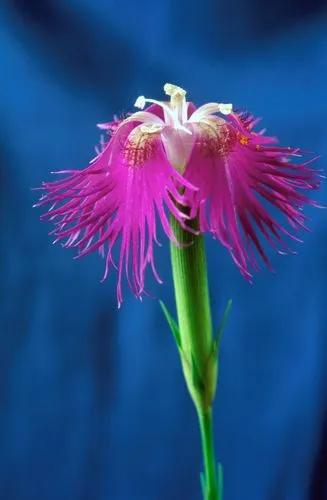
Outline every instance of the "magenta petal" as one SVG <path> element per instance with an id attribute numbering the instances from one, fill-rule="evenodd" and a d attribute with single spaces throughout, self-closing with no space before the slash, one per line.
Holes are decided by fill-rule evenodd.
<path id="1" fill-rule="evenodd" d="M 259 238 L 260 234 L 280 253 L 288 252 L 289 248 L 281 237 L 285 235 L 297 239 L 274 218 L 267 209 L 265 201 L 269 202 L 273 207 L 283 214 L 293 230 L 305 228 L 306 219 L 301 208 L 306 204 L 316 205 L 304 192 L 317 189 L 320 183 L 319 174 L 310 167 L 310 162 L 301 162 L 301 153 L 299 149 L 273 146 L 277 139 L 252 132 L 256 120 L 251 116 L 243 114 L 230 116 L 225 130 L 226 138 L 220 132 L 216 145 L 209 144 L 209 148 L 203 148 L 203 130 L 198 128 L 199 137 L 193 150 L 185 175 L 186 179 L 198 188 L 197 192 L 185 192 L 193 214 L 199 213 L 201 231 L 211 232 L 230 252 L 241 273 L 248 279 L 252 278 L 249 268 L 258 269 L 254 248 L 266 264 L 270 267 L 269 259 Z"/>
<path id="2" fill-rule="evenodd" d="M 164 231 L 171 240 L 175 239 L 167 214 L 167 208 L 184 226 L 185 216 L 176 206 L 176 201 L 183 202 L 181 190 L 187 188 L 192 193 L 192 186 L 175 171 L 168 162 L 159 136 L 157 137 L 151 158 L 147 158 L 143 164 L 131 166 L 126 160 L 126 147 L 128 135 L 136 127 L 131 122 L 120 128 L 102 148 L 95 160 L 86 168 L 80 171 L 73 170 L 68 177 L 58 181 L 44 183 L 43 187 L 46 192 L 37 205 L 50 205 L 50 210 L 41 217 L 53 221 L 55 225 L 54 235 L 56 241 L 62 241 L 64 247 L 77 247 L 79 256 L 84 256 L 96 250 L 106 257 L 104 280 L 113 264 L 112 250 L 118 246 L 118 278 L 117 293 L 118 303 L 122 303 L 122 277 L 125 272 L 129 283 L 136 296 L 140 297 L 144 290 L 144 275 L 148 265 L 152 268 L 155 278 L 160 281 L 154 262 L 154 244 L 157 240 L 156 219 L 158 215 Z"/>

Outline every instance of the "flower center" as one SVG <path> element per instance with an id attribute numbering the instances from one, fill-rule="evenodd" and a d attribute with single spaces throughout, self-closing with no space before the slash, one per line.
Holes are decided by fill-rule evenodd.
<path id="1" fill-rule="evenodd" d="M 186 101 L 186 91 L 180 87 L 167 83 L 164 86 L 164 91 L 170 98 L 169 102 L 160 101 L 153 99 L 146 98 L 143 96 L 138 97 L 134 105 L 140 109 L 144 109 L 146 103 L 156 104 L 162 108 L 164 113 L 164 121 L 165 125 L 170 126 L 176 130 L 182 130 L 188 134 L 192 134 L 190 130 L 183 125 L 187 120 L 187 110 L 188 104 Z"/>
<path id="2" fill-rule="evenodd" d="M 217 154 L 224 155 L 230 146 L 231 137 L 225 124 L 225 120 L 216 116 L 216 112 L 226 116 L 232 112 L 232 105 L 212 102 L 197 108 L 188 118 L 188 108 L 189 104 L 186 100 L 186 90 L 176 85 L 168 83 L 164 85 L 164 93 L 169 97 L 169 101 L 160 101 L 140 95 L 134 105 L 141 110 L 129 116 L 124 123 L 131 121 L 137 121 L 143 123 L 132 130 L 126 145 L 125 156 L 129 165 L 140 165 L 149 159 L 155 152 L 156 140 L 159 135 L 169 162 L 180 174 L 184 173 L 195 142 L 200 146 L 202 152 L 208 155 Z M 163 110 L 164 120 L 152 111 L 144 110 L 147 103 L 155 104 Z"/>
<path id="3" fill-rule="evenodd" d="M 187 104 L 185 96 L 186 96 L 186 91 L 180 87 L 172 84 L 166 83 L 164 86 L 164 91 L 170 98 L 170 104 L 169 102 L 170 107 L 173 112 L 175 118 L 175 122 L 180 126 L 184 124 L 187 120 Z"/>

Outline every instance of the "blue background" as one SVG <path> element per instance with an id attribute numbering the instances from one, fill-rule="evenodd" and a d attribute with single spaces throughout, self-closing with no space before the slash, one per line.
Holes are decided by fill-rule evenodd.
<path id="1" fill-rule="evenodd" d="M 101 285 L 103 261 L 96 255 L 73 262 L 72 253 L 50 244 L 47 224 L 39 223 L 39 212 L 31 208 L 37 194 L 29 189 L 50 178 L 49 171 L 85 167 L 100 136 L 94 124 L 108 120 L 115 113 L 131 110 L 138 94 L 160 98 L 165 81 L 181 84 L 197 104 L 213 101 L 231 102 L 264 118 L 264 125 L 286 145 L 298 145 L 326 156 L 327 139 L 327 51 L 326 4 L 322 1 L 203 0 L 199 2 L 176 1 L 2 0 L 0 13 L 1 79 L 0 128 L 1 212 L 0 458 L 0 498 L 4 500 L 194 500 L 200 498 L 199 471 L 202 467 L 196 418 L 183 381 L 175 346 L 155 299 L 146 298 L 141 305 L 127 291 L 122 309 L 117 312 L 114 275 Z M 223 339 L 218 399 L 215 408 L 216 446 L 225 471 L 225 500 L 327 500 L 327 346 L 326 313 L 327 237 L 324 210 L 310 209 L 312 233 L 308 233 L 297 257 L 272 257 L 277 273 L 261 272 L 251 287 L 241 276 L 224 249 L 212 240 L 207 241 L 213 313 L 216 324 L 228 298 L 234 298 L 233 312 Z M 164 286 L 148 285 L 154 296 L 162 298 L 172 310 L 173 304 L 167 242 L 157 250 L 158 267 L 165 278 Z M 326 185 L 319 194 L 319 201 L 326 202 Z"/>

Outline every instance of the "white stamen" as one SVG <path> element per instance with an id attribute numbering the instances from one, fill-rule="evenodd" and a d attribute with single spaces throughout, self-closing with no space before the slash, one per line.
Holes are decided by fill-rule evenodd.
<path id="1" fill-rule="evenodd" d="M 167 104 L 168 103 L 163 102 L 153 99 L 146 98 L 143 96 L 139 96 L 136 101 L 134 105 L 136 107 L 143 109 L 145 105 L 145 103 L 149 103 L 156 104 L 159 106 L 170 115 L 170 116 L 174 121 L 174 115 L 172 111 Z"/>
<path id="2" fill-rule="evenodd" d="M 214 103 L 208 103 L 201 106 L 196 110 L 194 112 L 191 116 L 188 121 L 192 123 L 193 122 L 197 122 L 205 118 L 206 117 L 219 112 L 225 115 L 231 114 L 232 110 L 232 104 Z"/>
<path id="3" fill-rule="evenodd" d="M 144 109 L 146 102 L 146 100 L 144 96 L 139 96 L 136 100 L 134 106 L 140 109 Z"/>
<path id="4" fill-rule="evenodd" d="M 151 103 L 156 104 L 163 109 L 165 113 L 170 119 L 174 128 L 182 130 L 189 134 L 193 133 L 185 127 L 180 123 L 179 118 L 175 110 L 170 107 L 170 103 L 160 101 L 153 99 L 146 98 L 143 96 L 139 96 L 135 102 L 134 106 L 140 108 L 138 109 L 143 109 L 146 103 Z M 183 89 L 181 89 L 184 93 Z"/>
<path id="5" fill-rule="evenodd" d="M 132 114 L 127 118 L 126 117 L 125 122 L 135 121 L 139 121 L 146 124 L 154 124 L 163 125 L 165 124 L 163 120 L 159 117 L 150 112 L 144 111 L 140 111 Z"/>
<path id="6" fill-rule="evenodd" d="M 184 124 L 187 120 L 187 107 L 188 107 L 185 96 L 186 96 L 186 91 L 182 88 L 174 84 L 166 83 L 164 86 L 164 91 L 170 98 L 170 104 L 169 102 L 170 107 L 173 111 L 175 116 L 175 121 L 180 124 Z"/>
<path id="7" fill-rule="evenodd" d="M 219 103 L 219 110 L 222 114 L 227 115 L 232 113 L 233 109 L 233 105 L 231 103 L 227 104 L 225 104 L 221 103 L 220 105 Z"/>
<path id="8" fill-rule="evenodd" d="M 165 93 L 172 98 L 179 97 L 185 97 L 186 95 L 186 91 L 180 87 L 173 84 L 167 83 L 166 83 L 163 88 Z"/>

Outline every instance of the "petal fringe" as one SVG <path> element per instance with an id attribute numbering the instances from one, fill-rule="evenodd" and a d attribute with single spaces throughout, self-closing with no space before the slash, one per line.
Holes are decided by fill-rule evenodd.
<path id="1" fill-rule="evenodd" d="M 113 258 L 113 249 L 118 247 L 117 265 L 118 273 L 117 296 L 118 304 L 122 304 L 122 275 L 126 274 L 128 282 L 136 296 L 140 298 L 144 290 L 144 275 L 149 264 L 157 282 L 161 281 L 155 267 L 153 242 L 157 242 L 157 230 L 156 219 L 157 215 L 167 236 L 178 244 L 167 216 L 167 208 L 183 226 L 187 217 L 176 205 L 185 203 L 181 192 L 187 188 L 192 193 L 192 187 L 168 162 L 159 136 L 155 141 L 151 158 L 147 158 L 143 164 L 131 166 L 126 160 L 126 145 L 129 135 L 135 128 L 135 122 L 121 126 L 107 141 L 103 141 L 96 157 L 86 169 L 82 170 L 63 171 L 69 176 L 61 180 L 43 183 L 42 187 L 46 192 L 37 204 L 39 206 L 50 205 L 50 209 L 40 218 L 52 221 L 56 227 L 52 232 L 56 242 L 61 241 L 64 247 L 77 249 L 77 258 L 98 250 L 105 259 L 105 268 L 103 280 L 107 277 L 111 266 L 115 266 Z"/>
<path id="2" fill-rule="evenodd" d="M 194 129 L 198 136 L 185 175 L 186 179 L 198 188 L 197 192 L 185 192 L 185 196 L 192 209 L 192 216 L 199 215 L 201 232 L 208 231 L 229 250 L 233 259 L 243 275 L 250 281 L 252 277 L 250 269 L 259 270 L 256 252 L 270 269 L 270 262 L 259 236 L 263 236 L 280 254 L 292 252 L 282 236 L 301 241 L 291 232 L 306 228 L 306 217 L 302 211 L 304 205 L 319 205 L 303 192 L 318 189 L 322 175 L 310 167 L 315 158 L 307 161 L 301 160 L 303 153 L 297 148 L 285 148 L 276 146 L 277 138 L 265 136 L 263 131 L 256 133 L 252 131 L 258 121 L 252 115 L 241 113 L 229 115 L 227 121 L 217 120 L 208 132 L 198 124 Z M 267 210 L 269 204 L 285 217 L 291 228 L 290 231 Z M 214 134 L 215 129 L 220 131 Z"/>

